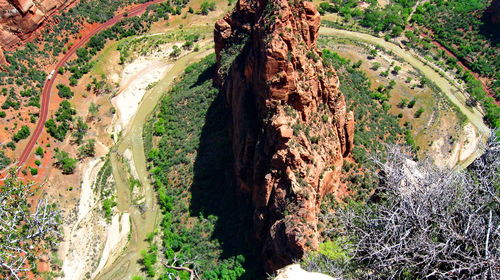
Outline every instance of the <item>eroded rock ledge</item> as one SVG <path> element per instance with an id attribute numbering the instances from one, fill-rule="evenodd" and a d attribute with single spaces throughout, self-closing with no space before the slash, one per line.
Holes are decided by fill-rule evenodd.
<path id="1" fill-rule="evenodd" d="M 0 46 L 9 47 L 17 44 L 29 38 L 36 29 L 45 21 L 49 19 L 51 15 L 61 7 L 65 7 L 77 0 L 43 0 L 39 1 L 25 0 L 0 0 Z"/>
<path id="2" fill-rule="evenodd" d="M 317 217 L 321 200 L 327 194 L 338 190 L 343 158 L 349 154 L 353 145 L 354 120 L 352 112 L 347 112 L 344 97 L 339 90 L 339 82 L 335 69 L 323 64 L 317 45 L 320 16 L 312 2 L 277 0 L 239 0 L 234 11 L 216 23 L 215 36 L 218 71 L 216 82 L 225 93 L 232 115 L 231 135 L 235 161 L 234 166 L 239 189 L 251 195 L 254 207 L 254 223 L 255 235 L 263 244 L 262 253 L 266 270 L 274 271 L 302 257 L 307 250 L 316 248 L 318 244 Z"/>

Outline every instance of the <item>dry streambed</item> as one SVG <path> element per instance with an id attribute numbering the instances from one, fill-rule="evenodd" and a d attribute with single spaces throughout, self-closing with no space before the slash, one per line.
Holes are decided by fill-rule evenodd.
<path id="1" fill-rule="evenodd" d="M 77 206 L 67 215 L 63 231 L 66 240 L 61 244 L 58 254 L 63 261 L 61 279 L 72 280 L 101 278 L 110 279 L 127 279 L 139 272 L 138 261 L 140 257 L 140 250 L 147 246 L 144 240 L 146 234 L 154 230 L 156 223 L 157 211 L 154 199 L 154 192 L 148 182 L 142 142 L 142 123 L 172 80 L 172 78 L 180 74 L 190 61 L 200 55 L 196 53 L 183 53 L 176 63 L 169 58 L 173 44 L 164 44 L 158 51 L 135 59 L 123 67 L 120 73 L 110 73 L 112 79 L 117 77 L 121 87 L 118 92 L 111 100 L 117 112 L 112 122 L 106 129 L 102 130 L 106 135 L 100 135 L 99 130 L 92 128 L 89 132 L 98 138 L 109 137 L 109 132 L 115 132 L 115 139 L 119 141 L 112 149 L 109 157 L 95 157 L 81 163 L 80 192 Z M 107 198 L 117 202 L 117 206 L 112 208 L 111 217 L 105 218 L 102 201 Z M 133 178 L 138 184 L 131 191 L 130 182 Z M 157 83 L 166 77 L 166 83 Z M 103 145 L 98 141 L 97 145 Z M 146 102 L 141 102 L 146 98 Z"/>

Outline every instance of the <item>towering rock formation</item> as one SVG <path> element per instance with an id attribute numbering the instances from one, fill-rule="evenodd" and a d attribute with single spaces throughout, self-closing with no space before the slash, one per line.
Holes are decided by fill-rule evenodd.
<path id="1" fill-rule="evenodd" d="M 60 7 L 64 7 L 77 0 L 43 0 L 39 1 L 25 0 L 0 0 L 0 45 L 5 46 L 11 46 L 16 44 L 27 38 Z"/>
<path id="2" fill-rule="evenodd" d="M 234 11 L 216 23 L 215 36 L 218 71 L 217 82 L 226 95 L 232 114 L 232 142 L 235 159 L 234 167 L 240 191 L 251 193 L 254 207 L 254 225 L 256 237 L 262 242 L 265 267 L 268 271 L 273 271 L 301 258 L 308 249 L 318 247 L 317 217 L 321 200 L 327 193 L 337 192 L 343 159 L 352 150 L 354 122 L 352 112 L 347 112 L 344 97 L 339 90 L 339 81 L 335 70 L 323 63 L 317 45 L 320 16 L 313 3 L 296 0 L 239 0 Z"/>

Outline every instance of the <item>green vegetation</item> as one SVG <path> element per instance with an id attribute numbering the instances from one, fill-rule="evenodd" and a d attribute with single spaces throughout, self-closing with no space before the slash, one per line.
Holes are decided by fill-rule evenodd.
<path id="1" fill-rule="evenodd" d="M 58 93 L 59 97 L 68 99 L 72 97 L 73 97 L 74 94 L 69 87 L 63 84 L 59 84 L 55 87 L 58 89 Z"/>
<path id="2" fill-rule="evenodd" d="M 444 51 L 438 50 L 434 56 L 438 63 L 445 62 L 444 67 L 456 69 L 457 74 L 465 82 L 468 92 L 471 96 L 470 105 L 475 105 L 478 101 L 486 111 L 485 119 L 492 128 L 500 128 L 500 107 L 495 104 L 495 99 L 500 101 L 500 62 L 498 58 L 500 54 L 499 42 L 498 31 L 481 17 L 491 1 L 469 0 L 462 0 L 444 1 L 432 0 L 419 6 L 412 18 L 413 22 L 421 28 L 412 33 L 408 32 L 407 36 L 410 40 L 410 44 L 423 50 L 425 48 L 429 49 L 434 46 L 426 46 L 429 38 L 438 42 L 452 53 L 472 71 L 492 80 L 489 86 L 495 98 L 487 96 L 480 82 L 468 71 L 464 71 L 457 63 L 457 59 L 448 55 Z"/>
<path id="3" fill-rule="evenodd" d="M 113 211 L 112 213 L 112 208 L 116 206 L 118 204 L 111 198 L 107 198 L 103 200 L 102 204 L 103 212 L 104 210 L 104 215 L 107 221 L 110 221 L 112 217 Z"/>
<path id="4" fill-rule="evenodd" d="M 420 117 L 424 111 L 424 109 L 422 108 L 420 108 L 415 112 L 414 117 L 416 118 L 420 118 Z"/>
<path id="5" fill-rule="evenodd" d="M 70 125 L 73 120 L 73 116 L 76 114 L 76 110 L 72 106 L 66 99 L 59 104 L 59 107 L 55 114 L 56 119 L 50 119 L 45 123 L 45 127 L 46 127 L 49 134 L 56 139 L 60 141 L 64 141 L 66 135 L 70 128 Z"/>
<path id="6" fill-rule="evenodd" d="M 76 123 L 76 128 L 74 128 L 74 131 L 72 135 L 73 137 L 72 141 L 78 145 L 81 145 L 84 137 L 86 134 L 88 129 L 88 125 L 85 123 L 81 117 L 78 117 Z"/>
<path id="7" fill-rule="evenodd" d="M 21 128 L 17 133 L 13 135 L 13 141 L 18 142 L 21 140 L 28 138 L 30 134 L 30 131 L 28 126 L 25 125 L 21 127 Z"/>
<path id="8" fill-rule="evenodd" d="M 416 0 L 395 0 L 384 7 L 381 7 L 376 0 L 360 1 L 361 0 L 330 0 L 330 4 L 325 2 L 320 4 L 319 9 L 320 13 L 337 13 L 342 19 L 342 21 L 333 22 L 329 21 L 323 21 L 323 24 L 333 27 L 337 27 L 351 29 L 364 29 L 364 31 L 376 34 L 382 33 L 387 35 L 389 39 L 401 35 L 408 21 L 412 9 L 417 2 Z M 369 5 L 365 10 L 360 7 L 361 1 Z M 353 26 L 352 22 L 357 22 L 359 26 Z"/>
<path id="9" fill-rule="evenodd" d="M 38 174 L 38 169 L 36 168 L 30 167 L 29 170 L 30 168 L 30 173 L 33 177 L 34 176 Z"/>
<path id="10" fill-rule="evenodd" d="M 6 156 L 4 151 L 0 150 L 0 170 L 2 170 L 8 166 L 11 162 L 10 158 L 9 158 Z"/>
<path id="11" fill-rule="evenodd" d="M 39 69 L 43 69 L 41 63 L 51 57 L 66 53 L 71 46 L 70 39 L 76 38 L 84 23 L 104 22 L 112 18 L 118 9 L 133 3 L 144 3 L 148 0 L 126 0 L 122 1 L 106 0 L 84 0 L 78 2 L 75 6 L 66 11 L 54 16 L 54 24 L 47 27 L 41 37 L 34 42 L 27 43 L 24 47 L 18 48 L 14 51 L 5 51 L 5 57 L 8 63 L 0 73 L 0 86 L 6 86 L 2 90 L 2 94 L 8 96 L 0 107 L 4 110 L 12 109 L 18 110 L 23 106 L 29 106 L 40 107 L 40 91 L 45 81 L 47 74 Z M 92 59 L 97 52 L 102 49 L 107 41 L 144 33 L 148 30 L 152 23 L 162 18 L 168 18 L 168 12 L 177 14 L 188 1 L 180 0 L 178 1 L 151 5 L 143 15 L 124 19 L 90 39 L 86 46 L 77 50 L 77 58 L 67 63 L 65 67 L 56 70 L 60 73 L 70 72 L 69 85 L 76 86 L 80 78 L 90 71 L 94 63 Z M 49 120 L 50 133 L 59 140 L 63 139 L 65 130 Z M 61 98 L 71 98 L 73 93 L 68 86 L 58 84 L 58 93 Z M 175 8 L 165 10 L 165 7 L 170 7 L 175 4 Z M 14 142 L 9 147 L 15 146 Z"/>
<path id="12" fill-rule="evenodd" d="M 365 170 L 373 168 L 373 164 L 369 160 L 370 155 L 377 154 L 383 154 L 385 150 L 385 144 L 401 143 L 405 142 L 410 145 L 415 144 L 409 131 L 400 127 L 397 116 L 390 115 L 388 111 L 387 92 L 371 91 L 369 81 L 365 74 L 361 71 L 352 67 L 352 63 L 348 60 L 341 57 L 338 54 L 327 49 L 323 49 L 323 62 L 327 65 L 332 65 L 337 71 L 340 81 L 340 90 L 345 96 L 349 110 L 354 111 L 354 116 L 356 123 L 354 137 L 355 146 L 352 153 L 353 157 L 356 162 L 353 167 L 350 163 L 345 163 L 344 171 L 347 175 L 343 180 L 348 181 L 349 188 L 353 190 L 358 196 L 365 197 L 371 190 L 378 180 L 378 178 Z M 405 135 L 409 136 L 405 141 Z"/>
<path id="13" fill-rule="evenodd" d="M 234 187 L 227 175 L 231 167 L 231 152 L 226 126 L 228 118 L 227 112 L 224 108 L 224 99 L 213 86 L 211 78 L 214 74 L 215 55 L 211 55 L 200 62 L 187 67 L 182 80 L 171 89 L 162 99 L 153 117 L 145 127 L 145 149 L 148 156 L 151 174 L 158 193 L 158 200 L 163 214 L 159 236 L 161 240 L 161 247 L 166 263 L 176 266 L 186 263 L 187 268 L 196 270 L 201 279 L 255 279 L 255 266 L 251 261 L 256 261 L 257 257 L 244 258 L 253 253 L 246 247 L 245 237 L 251 224 L 251 214 L 245 211 L 244 203 L 234 197 Z M 162 279 L 178 277 L 189 279 L 183 271 L 162 268 L 155 272 Z M 154 264 L 154 257 L 149 255 L 156 251 L 151 250 L 143 256 L 148 260 L 144 264 L 149 276 L 153 273 L 149 268 Z M 154 137 L 158 140 L 158 147 L 153 147 L 151 142 Z"/>
<path id="14" fill-rule="evenodd" d="M 76 168 L 76 166 L 77 160 L 73 158 L 69 157 L 69 155 L 67 152 L 60 150 L 56 148 L 54 158 L 56 159 L 55 166 L 61 170 L 63 174 L 72 174 Z"/>
<path id="15" fill-rule="evenodd" d="M 43 158 L 44 154 L 44 151 L 42 147 L 40 146 L 38 146 L 35 151 L 35 154 L 38 156 Z"/>
<path id="16" fill-rule="evenodd" d="M 89 139 L 85 144 L 78 148 L 78 157 L 81 159 L 87 157 L 91 157 L 95 156 L 95 142 L 97 142 L 93 139 Z"/>
<path id="17" fill-rule="evenodd" d="M 207 14 L 211 11 L 215 11 L 216 7 L 216 3 L 213 1 L 204 0 L 201 4 L 199 13 L 203 15 L 209 15 Z"/>
<path id="18" fill-rule="evenodd" d="M 422 3 L 416 8 L 416 0 L 405 0 L 391 1 L 383 8 L 375 1 L 362 1 L 370 6 L 366 9 L 360 9 L 360 0 L 332 0 L 330 4 L 320 4 L 320 11 L 337 13 L 340 19 L 335 22 L 325 21 L 321 22 L 326 26 L 368 33 L 378 36 L 382 36 L 388 40 L 394 37 L 402 35 L 402 42 L 409 47 L 418 51 L 422 57 L 445 72 L 453 74 L 464 83 L 466 90 L 470 97 L 466 104 L 470 106 L 482 105 L 485 112 L 485 120 L 491 128 L 500 128 L 500 107 L 494 102 L 500 100 L 500 64 L 498 58 L 500 53 L 498 32 L 484 14 L 486 8 L 490 5 L 491 1 L 475 0 L 433 0 Z M 487 85 L 492 96 L 488 96 L 482 84 L 470 71 L 463 68 L 458 62 L 465 64 L 471 71 L 492 81 Z M 426 80 L 422 80 L 419 86 L 424 87 L 430 83 Z M 390 69 L 380 74 L 385 77 L 389 76 Z M 391 71 L 397 76 L 399 70 L 395 68 Z M 435 45 L 433 41 L 441 44 L 442 48 Z M 410 19 L 410 14 L 414 8 L 415 12 Z M 411 23 L 412 29 L 404 28 Z M 447 54 L 449 50 L 453 55 Z"/>

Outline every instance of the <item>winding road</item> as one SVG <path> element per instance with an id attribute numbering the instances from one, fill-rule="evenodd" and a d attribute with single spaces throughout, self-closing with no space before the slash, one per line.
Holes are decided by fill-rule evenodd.
<path id="1" fill-rule="evenodd" d="M 355 40 L 368 42 L 368 43 L 381 46 L 391 51 L 417 69 L 425 76 L 435 83 L 451 102 L 459 108 L 459 109 L 467 118 L 479 131 L 483 135 L 489 136 L 490 130 L 483 120 L 483 115 L 477 108 L 473 108 L 466 106 L 467 97 L 456 89 L 446 78 L 442 77 L 431 67 L 425 64 L 418 58 L 406 50 L 393 43 L 385 41 L 383 38 L 379 38 L 368 34 L 344 30 L 325 27 L 320 27 L 320 35 L 341 37 Z"/>
<path id="2" fill-rule="evenodd" d="M 104 23 L 103 23 L 92 30 L 75 43 L 71 49 L 65 54 L 53 68 L 54 72 L 51 78 L 46 80 L 41 95 L 42 100 L 39 119 L 35 129 L 30 139 L 24 149 L 17 163 L 19 168 L 25 164 L 29 157 L 44 128 L 48 115 L 48 111 L 50 103 L 50 98 L 53 85 L 58 75 L 58 69 L 64 66 L 65 63 L 75 54 L 77 49 L 82 47 L 95 35 L 101 31 L 110 27 L 125 18 L 137 16 L 146 10 L 146 8 L 154 4 L 166 1 L 164 0 L 154 0 L 154 1 L 143 3 L 123 13 L 116 16 Z"/>

